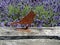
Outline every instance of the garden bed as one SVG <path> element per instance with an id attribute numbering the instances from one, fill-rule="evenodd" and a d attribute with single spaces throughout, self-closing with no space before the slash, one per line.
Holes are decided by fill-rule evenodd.
<path id="1" fill-rule="evenodd" d="M 8 27 L 0 27 L 0 36 L 46 36 L 44 35 L 49 36 L 60 36 L 60 27 L 45 27 L 39 28 L 35 27 L 29 28 L 31 30 L 30 34 L 29 32 L 21 32 L 17 30 L 12 29 L 14 28 Z"/>

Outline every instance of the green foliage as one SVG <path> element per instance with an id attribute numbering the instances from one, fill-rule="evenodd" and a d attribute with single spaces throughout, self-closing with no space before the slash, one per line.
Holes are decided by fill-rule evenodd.
<path id="1" fill-rule="evenodd" d="M 16 14 L 19 14 L 20 12 L 19 6 L 18 8 L 17 6 L 14 10 L 15 15 Z"/>
<path id="2" fill-rule="evenodd" d="M 52 16 L 53 15 L 53 11 L 50 9 L 49 11 L 45 10 L 43 5 L 35 7 L 35 11 L 39 14 L 39 19 L 42 19 L 42 17 L 40 16 L 45 15 L 46 18 L 48 18 L 48 16 Z"/>
<path id="3" fill-rule="evenodd" d="M 10 15 L 12 15 L 14 12 L 14 7 L 11 5 L 8 6 L 9 14 Z"/>
<path id="4" fill-rule="evenodd" d="M 21 13 L 23 17 L 24 16 L 29 12 L 30 8 L 31 7 L 26 5 L 22 11 Z"/>
<path id="5" fill-rule="evenodd" d="M 45 11 L 44 10 L 43 6 L 37 6 L 36 8 L 35 6 L 35 10 L 40 16 L 41 12 Z"/>
<path id="6" fill-rule="evenodd" d="M 47 21 L 47 19 L 48 19 L 48 22 L 43 24 L 43 26 L 48 27 L 50 23 L 52 23 L 52 22 L 56 22 L 52 20 L 53 14 L 54 14 L 51 8 L 48 11 L 44 9 L 44 6 L 42 5 L 41 6 L 37 6 L 35 7 L 35 11 L 37 14 L 39 14 L 39 18 L 40 20 L 44 20 Z M 45 18 L 42 18 L 43 15 L 45 16 Z M 49 18 L 50 17 L 50 18 Z M 49 18 L 49 19 L 48 19 Z"/>
<path id="7" fill-rule="evenodd" d="M 18 18 L 20 15 L 20 11 L 19 7 L 14 7 L 13 5 L 9 5 L 8 9 L 9 11 L 9 15 L 10 17 L 13 13 L 14 14 L 13 18 L 14 20 Z"/>
<path id="8" fill-rule="evenodd" d="M 14 20 L 19 17 L 20 14 L 20 12 L 23 17 L 24 16 L 29 12 L 30 8 L 31 7 L 26 5 L 22 11 L 21 12 L 20 11 L 19 7 L 14 7 L 13 5 L 9 5 L 8 9 L 9 11 L 9 15 L 10 17 L 13 13 L 14 14 L 13 18 Z M 17 15 L 17 16 L 16 17 L 16 15 Z"/>
<path id="9" fill-rule="evenodd" d="M 19 7 L 14 7 L 13 5 L 9 5 L 8 9 L 9 11 L 9 15 L 16 14 L 18 14 L 20 11 Z"/>

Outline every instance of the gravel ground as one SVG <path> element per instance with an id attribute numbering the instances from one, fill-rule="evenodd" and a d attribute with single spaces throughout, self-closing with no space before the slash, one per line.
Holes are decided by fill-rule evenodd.
<path id="1" fill-rule="evenodd" d="M 24 36 L 31 35 L 29 36 L 36 35 L 34 36 L 39 35 L 39 36 L 42 35 L 55 36 L 60 36 L 60 27 L 47 28 L 37 29 L 35 29 L 29 28 L 33 31 L 30 33 L 23 32 L 25 33 L 17 31 L 12 29 L 13 28 L 5 27 L 0 27 L 0 36 Z M 60 45 L 60 40 L 52 39 L 21 39 L 17 40 L 0 40 L 0 45 Z M 52 29 L 54 30 L 51 30 Z"/>
<path id="2" fill-rule="evenodd" d="M 13 28 L 5 27 L 0 27 L 0 36 L 28 36 L 26 35 L 31 36 L 35 35 L 33 36 L 39 35 L 37 36 L 41 35 L 45 35 L 54 36 L 60 36 L 60 27 L 52 27 L 54 28 L 51 27 L 38 29 L 39 28 L 35 29 L 37 28 L 31 28 L 29 29 L 33 32 L 27 33 L 29 32 L 22 32 L 15 30 L 11 29 Z M 52 31 L 52 29 L 53 29 L 53 30 Z"/>
<path id="3" fill-rule="evenodd" d="M 60 41 L 59 40 L 55 40 L 45 39 L 22 39 L 24 40 L 21 39 L 19 40 L 0 40 L 0 45 L 60 45 Z"/>

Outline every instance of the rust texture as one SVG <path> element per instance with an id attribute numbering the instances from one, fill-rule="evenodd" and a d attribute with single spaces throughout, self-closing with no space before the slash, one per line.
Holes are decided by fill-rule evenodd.
<path id="1" fill-rule="evenodd" d="M 18 24 L 16 23 L 21 24 L 31 24 L 33 22 L 34 18 L 36 15 L 32 10 L 23 18 L 21 18 L 23 19 L 18 22 L 12 22 L 12 24 Z"/>

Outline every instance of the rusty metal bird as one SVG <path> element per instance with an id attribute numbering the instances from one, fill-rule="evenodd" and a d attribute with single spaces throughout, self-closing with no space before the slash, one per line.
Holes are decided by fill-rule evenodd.
<path id="1" fill-rule="evenodd" d="M 18 22 L 12 22 L 11 25 L 18 24 L 26 24 L 26 28 L 21 28 L 23 29 L 20 28 L 16 28 L 19 30 L 23 30 L 21 29 L 26 30 L 27 30 L 29 26 L 33 21 L 35 16 L 37 15 L 31 10 L 27 15 Z M 28 24 L 28 25 L 27 26 L 27 24 Z"/>

